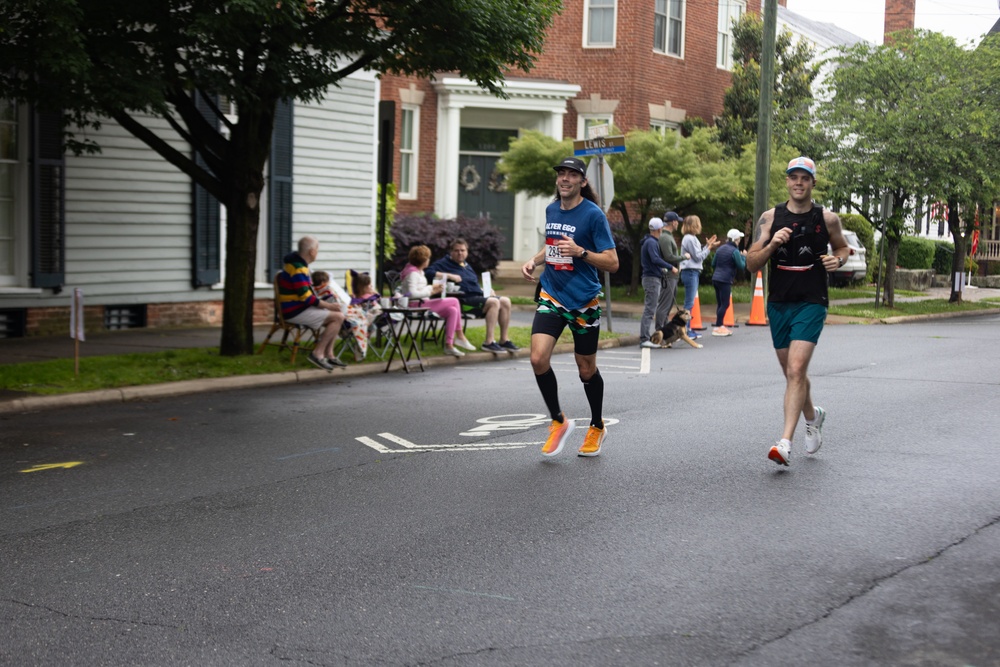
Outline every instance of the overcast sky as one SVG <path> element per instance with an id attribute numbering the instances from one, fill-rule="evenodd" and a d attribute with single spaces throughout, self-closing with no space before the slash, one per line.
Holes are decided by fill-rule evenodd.
<path id="1" fill-rule="evenodd" d="M 997 0 L 916 0 L 915 11 L 915 27 L 941 32 L 954 37 L 962 44 L 972 40 L 978 43 L 980 37 L 991 29 L 1000 16 Z M 787 9 L 814 20 L 832 23 L 876 44 L 881 44 L 884 30 L 884 2 L 880 0 L 787 0 Z"/>

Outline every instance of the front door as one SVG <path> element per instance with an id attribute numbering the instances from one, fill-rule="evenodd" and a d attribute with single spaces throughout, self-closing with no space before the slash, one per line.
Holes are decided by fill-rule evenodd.
<path id="1" fill-rule="evenodd" d="M 514 235 L 514 195 L 507 191 L 506 181 L 496 169 L 496 165 L 502 152 L 508 149 L 510 140 L 517 137 L 517 130 L 486 128 L 470 128 L 464 127 L 460 129 L 459 153 L 459 173 L 455 176 L 459 179 L 458 212 L 470 217 L 485 217 L 498 228 L 503 236 L 501 247 L 502 259 L 513 259 Z"/>

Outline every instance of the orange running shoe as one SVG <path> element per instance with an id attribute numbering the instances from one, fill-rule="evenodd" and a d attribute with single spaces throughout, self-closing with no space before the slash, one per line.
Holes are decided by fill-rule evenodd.
<path id="1" fill-rule="evenodd" d="M 600 453 L 602 444 L 606 437 L 607 433 L 607 426 L 600 429 L 591 425 L 588 430 L 584 443 L 578 451 L 578 456 L 591 457 L 597 457 Z"/>
<path id="2" fill-rule="evenodd" d="M 558 455 L 561 451 L 568 437 L 572 432 L 574 428 L 574 422 L 565 418 L 565 414 L 562 414 L 563 422 L 553 420 L 550 426 L 549 435 L 542 449 L 543 456 L 550 457 Z"/>

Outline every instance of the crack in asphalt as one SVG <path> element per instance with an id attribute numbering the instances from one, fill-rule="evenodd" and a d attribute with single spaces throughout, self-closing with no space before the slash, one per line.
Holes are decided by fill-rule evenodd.
<path id="1" fill-rule="evenodd" d="M 22 600 L 8 598 L 3 601 L 33 609 L 43 610 L 51 614 L 57 615 L 66 618 L 88 621 L 109 622 L 159 628 L 165 628 L 175 630 L 181 630 L 182 626 L 128 619 L 124 619 L 112 617 L 91 616 L 80 614 L 73 614 L 45 605 L 27 602 Z"/>
<path id="2" fill-rule="evenodd" d="M 784 639 L 801 630 L 817 624 L 829 618 L 836 612 L 846 607 L 856 600 L 864 597 L 878 588 L 881 584 L 915 568 L 921 567 L 940 557 L 947 552 L 986 530 L 1000 524 L 1000 515 L 987 523 L 977 528 L 970 533 L 943 547 L 929 556 L 918 562 L 907 565 L 894 572 L 875 578 L 866 587 L 844 599 L 841 603 L 829 608 L 820 616 L 790 628 L 772 638 L 756 644 L 739 654 L 736 659 L 741 659 L 747 657 L 756 651 L 773 643 Z"/>

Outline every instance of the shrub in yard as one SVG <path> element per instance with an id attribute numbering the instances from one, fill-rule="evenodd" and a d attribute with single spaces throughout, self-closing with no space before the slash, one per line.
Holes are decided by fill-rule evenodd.
<path id="1" fill-rule="evenodd" d="M 632 273 L 632 262 L 641 260 L 634 256 L 631 240 L 630 240 L 622 222 L 611 222 L 610 224 L 613 237 L 616 247 L 619 263 L 619 267 L 617 272 L 611 274 L 611 285 L 630 285 Z"/>
<path id="2" fill-rule="evenodd" d="M 952 272 L 954 253 L 954 243 L 946 241 L 935 241 L 934 256 L 932 266 L 936 273 L 942 275 L 948 275 Z"/>
<path id="3" fill-rule="evenodd" d="M 448 254 L 450 245 L 453 240 L 460 237 L 468 242 L 469 249 L 468 262 L 478 271 L 494 271 L 502 257 L 501 245 L 504 239 L 499 229 L 482 217 L 472 218 L 459 215 L 453 219 L 440 219 L 428 214 L 411 216 L 397 216 L 393 222 L 391 232 L 395 242 L 396 251 L 388 268 L 400 270 L 405 266 L 410 248 L 419 244 L 427 245 L 432 253 L 431 263 Z"/>
<path id="4" fill-rule="evenodd" d="M 904 236 L 900 242 L 897 260 L 897 264 L 900 268 L 919 270 L 932 268 L 935 251 L 934 242 L 930 240 L 911 236 Z"/>

